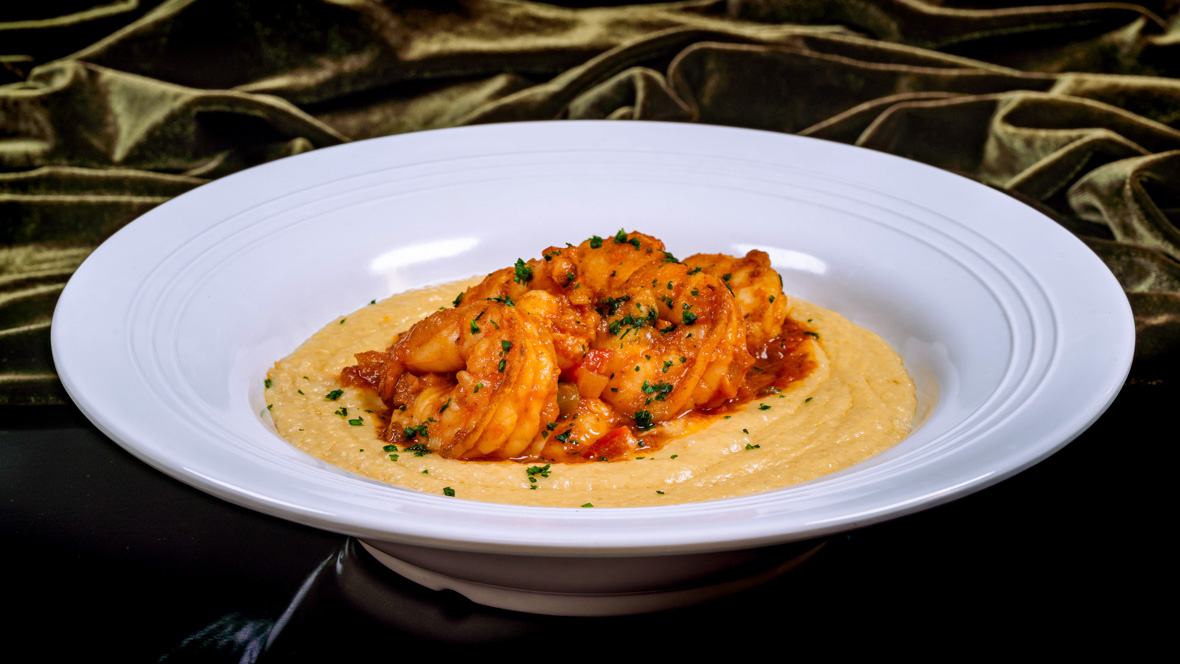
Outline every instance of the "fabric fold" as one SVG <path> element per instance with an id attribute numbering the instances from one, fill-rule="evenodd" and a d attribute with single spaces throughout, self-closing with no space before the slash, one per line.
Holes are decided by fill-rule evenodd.
<path id="1" fill-rule="evenodd" d="M 59 16 L 49 7 L 21 5 L 0 18 L 0 103 L 0 404 L 60 402 L 65 396 L 54 380 L 47 336 L 56 295 L 79 262 L 106 237 L 149 209 L 207 181 L 276 159 L 353 140 L 445 127 L 528 120 L 594 119 L 702 122 L 790 133 L 857 145 L 916 160 L 975 179 L 1034 205 L 1087 242 L 1121 281 L 1135 311 L 1141 349 L 1133 369 L 1138 377 L 1159 376 L 1180 348 L 1180 230 L 1180 6 L 1174 2 L 987 5 L 969 0 L 697 0 L 588 6 L 587 2 L 328 0 L 82 0 Z"/>

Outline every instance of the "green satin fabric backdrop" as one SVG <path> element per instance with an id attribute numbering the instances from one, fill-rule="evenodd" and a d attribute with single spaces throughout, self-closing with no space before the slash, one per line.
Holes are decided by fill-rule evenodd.
<path id="1" fill-rule="evenodd" d="M 1163 379 L 1180 362 L 1180 2 L 1038 5 L 927 0 L 722 0 L 606 5 L 489 0 L 396 2 L 391 0 L 57 0 L 0 9 L 0 316 L 0 404 L 56 403 L 67 399 L 53 373 L 48 336 L 54 302 L 74 268 L 108 235 L 152 207 L 217 177 L 289 155 L 353 140 L 427 129 L 494 122 L 579 118 L 697 122 L 757 128 L 854 144 L 927 162 L 1009 192 L 1048 213 L 1096 251 L 1124 285 L 1137 318 L 1138 344 L 1133 375 L 1138 380 Z"/>

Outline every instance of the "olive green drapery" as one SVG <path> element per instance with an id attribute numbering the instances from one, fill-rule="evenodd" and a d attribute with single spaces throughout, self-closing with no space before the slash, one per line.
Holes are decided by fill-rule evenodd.
<path id="1" fill-rule="evenodd" d="M 58 0 L 0 8 L 0 404 L 57 403 L 66 399 L 53 373 L 48 340 L 53 304 L 72 271 L 105 237 L 148 209 L 205 182 L 256 164 L 341 142 L 434 128 L 508 121 L 573 118 L 681 121 L 750 127 L 828 139 L 897 154 L 966 175 L 1036 205 L 1086 242 L 1120 278 L 1136 315 L 1138 342 L 1133 377 L 1162 381 L 1176 364 L 1180 327 L 1180 2 L 998 5 L 951 0 L 715 0 L 599 6 L 502 0 L 403 2 L 371 0 Z"/>

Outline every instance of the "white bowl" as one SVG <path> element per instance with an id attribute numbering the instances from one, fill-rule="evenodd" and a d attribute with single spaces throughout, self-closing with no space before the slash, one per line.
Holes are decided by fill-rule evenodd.
<path id="1" fill-rule="evenodd" d="M 892 156 L 822 141 L 740 129 L 655 123 L 556 122 L 511 124 L 426 132 L 349 144 L 274 162 L 205 185 L 147 213 L 109 239 L 80 267 L 60 298 L 52 330 L 54 358 L 65 386 L 81 410 L 110 437 L 150 465 L 211 494 L 272 515 L 363 538 L 385 563 L 431 587 L 451 587 L 483 603 L 541 612 L 601 614 L 657 609 L 744 587 L 795 563 L 827 535 L 920 510 L 993 484 L 1055 452 L 1091 424 L 1114 399 L 1129 369 L 1135 332 L 1127 300 L 1111 274 L 1085 246 L 1039 213 L 996 191 L 945 172 Z M 677 252 L 768 250 L 790 293 L 834 310 L 887 339 L 901 354 L 919 390 L 918 427 L 897 447 L 856 466 L 805 484 L 729 500 L 645 508 L 603 509 L 527 508 L 422 494 L 353 475 L 298 451 L 278 437 L 266 417 L 261 385 L 269 367 L 334 317 L 392 292 L 489 271 L 551 244 L 614 232 L 619 226 L 656 235 Z"/>

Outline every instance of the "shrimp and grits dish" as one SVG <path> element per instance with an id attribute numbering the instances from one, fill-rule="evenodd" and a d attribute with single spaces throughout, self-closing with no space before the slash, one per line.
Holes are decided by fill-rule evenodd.
<path id="1" fill-rule="evenodd" d="M 786 295 L 766 252 L 752 251 L 743 257 L 701 253 L 678 260 L 658 238 L 622 230 L 615 234 L 546 249 L 540 256 L 465 282 L 404 292 L 333 320 L 269 372 L 264 395 L 278 433 L 304 451 L 348 471 L 410 489 L 473 500 L 553 507 L 611 507 L 657 505 L 720 499 L 784 487 L 851 466 L 894 445 L 910 432 L 916 406 L 915 388 L 898 355 L 882 339 L 830 311 Z"/>

